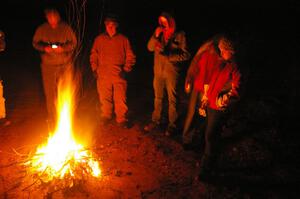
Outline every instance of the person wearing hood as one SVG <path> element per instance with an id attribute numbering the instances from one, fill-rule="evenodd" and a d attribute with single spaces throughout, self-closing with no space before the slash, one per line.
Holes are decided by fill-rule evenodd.
<path id="1" fill-rule="evenodd" d="M 45 95 L 48 114 L 48 121 L 51 129 L 54 127 L 54 123 L 56 119 L 56 106 L 55 106 L 57 94 L 57 84 L 59 79 L 64 72 L 65 71 L 73 68 L 74 62 L 74 55 L 77 45 L 77 39 L 75 34 L 71 26 L 62 20 L 59 11 L 53 7 L 49 7 L 44 10 L 44 12 L 47 22 L 44 23 L 37 28 L 34 34 L 32 44 L 35 49 L 39 51 L 41 59 L 41 69 L 43 82 L 43 86 Z"/>
<path id="2" fill-rule="evenodd" d="M 90 56 L 90 66 L 97 79 L 97 87 L 99 99 L 101 106 L 101 123 L 106 124 L 112 120 L 113 114 L 113 106 L 115 111 L 117 125 L 123 128 L 129 128 L 127 114 L 128 111 L 126 95 L 127 89 L 127 81 L 125 77 L 127 73 L 131 72 L 136 62 L 136 57 L 131 47 L 129 39 L 123 34 L 119 33 L 117 28 L 119 24 L 117 16 L 114 14 L 108 13 L 104 20 L 105 28 L 106 31 L 97 36 L 94 41 Z"/>
<path id="3" fill-rule="evenodd" d="M 150 52 L 154 52 L 154 77 L 153 81 L 154 93 L 154 109 L 152 113 L 152 117 L 151 122 L 144 127 L 144 131 L 148 132 L 158 128 L 161 123 L 161 117 L 163 105 L 164 92 L 166 88 L 168 99 L 168 125 L 165 134 L 168 136 L 172 134 L 178 129 L 176 124 L 178 116 L 178 108 L 177 89 L 179 76 L 181 69 L 181 64 L 186 61 L 190 58 L 190 54 L 187 49 L 187 45 L 186 41 L 185 32 L 176 30 L 176 26 L 175 19 L 170 14 L 166 12 L 162 12 L 158 18 L 158 22 L 159 26 L 155 30 L 153 34 L 148 42 L 147 47 Z"/>

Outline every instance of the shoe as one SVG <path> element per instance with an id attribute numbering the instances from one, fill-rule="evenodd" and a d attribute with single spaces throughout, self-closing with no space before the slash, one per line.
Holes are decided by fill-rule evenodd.
<path id="1" fill-rule="evenodd" d="M 168 126 L 167 130 L 165 132 L 165 136 L 169 137 L 173 135 L 175 133 L 176 129 L 175 127 Z"/>
<path id="2" fill-rule="evenodd" d="M 129 128 L 129 124 L 128 121 L 124 121 L 124 122 L 117 123 L 117 126 L 124 129 L 128 129 Z"/>
<path id="3" fill-rule="evenodd" d="M 112 120 L 111 118 L 105 117 L 101 117 L 100 120 L 100 125 L 104 126 L 110 124 Z"/>
<path id="4" fill-rule="evenodd" d="M 145 126 L 143 130 L 146 132 L 150 132 L 155 130 L 159 128 L 159 123 L 155 122 L 151 122 Z"/>

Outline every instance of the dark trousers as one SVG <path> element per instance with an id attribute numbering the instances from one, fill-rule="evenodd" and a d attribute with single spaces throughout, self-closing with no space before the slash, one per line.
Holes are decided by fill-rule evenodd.
<path id="1" fill-rule="evenodd" d="M 225 118 L 226 112 L 212 109 L 208 107 L 207 110 L 206 124 L 205 133 L 205 141 L 204 154 L 202 157 L 201 165 L 202 163 L 203 167 L 211 167 L 215 161 L 216 157 L 219 152 L 220 147 L 220 143 L 219 143 L 221 135 L 221 128 Z"/>

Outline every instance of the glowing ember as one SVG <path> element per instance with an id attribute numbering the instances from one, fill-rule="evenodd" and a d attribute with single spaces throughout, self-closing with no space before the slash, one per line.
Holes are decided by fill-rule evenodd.
<path id="1" fill-rule="evenodd" d="M 72 73 L 70 72 L 65 74 L 64 79 L 61 79 L 58 85 L 57 112 L 57 118 L 58 118 L 54 133 L 49 136 L 47 143 L 38 148 L 34 157 L 29 163 L 31 166 L 34 172 L 38 172 L 40 179 L 46 182 L 56 179 L 62 179 L 67 176 L 73 178 L 81 177 L 88 174 L 98 178 L 101 174 L 98 162 L 93 159 L 89 150 L 85 150 L 84 146 L 76 142 L 73 133 L 72 125 L 73 105 L 75 89 L 72 83 Z"/>

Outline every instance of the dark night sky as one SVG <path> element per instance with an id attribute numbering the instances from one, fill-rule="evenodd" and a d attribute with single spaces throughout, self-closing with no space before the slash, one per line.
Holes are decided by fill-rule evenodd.
<path id="1" fill-rule="evenodd" d="M 174 14 L 179 28 L 185 31 L 192 55 L 202 42 L 217 33 L 222 32 L 230 32 L 234 34 L 242 46 L 242 53 L 244 61 L 251 69 L 252 74 L 256 77 L 260 79 L 257 85 L 264 84 L 266 88 L 272 84 L 275 87 L 282 84 L 285 79 L 300 79 L 294 72 L 295 68 L 290 69 L 290 66 L 294 66 L 299 48 L 297 44 L 299 41 L 299 32 L 295 30 L 299 24 L 298 17 L 300 4 L 295 0 L 288 0 L 276 2 L 259 0 L 246 0 L 244 1 L 232 0 L 223 1 L 219 0 L 200 1 L 190 0 L 143 0 L 135 1 L 131 0 L 127 1 L 123 0 L 87 0 L 85 7 L 86 8 L 85 19 L 80 21 L 81 26 L 85 21 L 85 26 L 83 42 L 82 57 L 82 62 L 88 62 L 88 54 L 93 40 L 99 32 L 100 17 L 103 12 L 111 11 L 116 13 L 120 16 L 121 22 L 120 29 L 131 39 L 133 47 L 138 57 L 138 65 L 142 68 L 144 64 L 152 65 L 152 55 L 146 50 L 146 44 L 154 29 L 157 24 L 157 17 L 161 11 L 165 10 L 170 11 Z M 32 37 L 37 26 L 45 21 L 42 11 L 47 2 L 56 2 L 64 12 L 70 6 L 70 2 L 76 2 L 75 0 L 50 0 L 46 1 L 38 0 L 29 0 L 25 1 L 1 1 L 0 14 L 0 28 L 6 33 L 7 49 L 7 54 L 12 53 L 19 52 L 19 56 L 31 56 L 36 55 L 36 51 L 31 46 Z M 284 73 L 282 71 L 282 66 L 286 67 Z M 292 78 L 285 76 L 293 74 Z M 76 0 L 80 3 L 84 0 Z"/>

